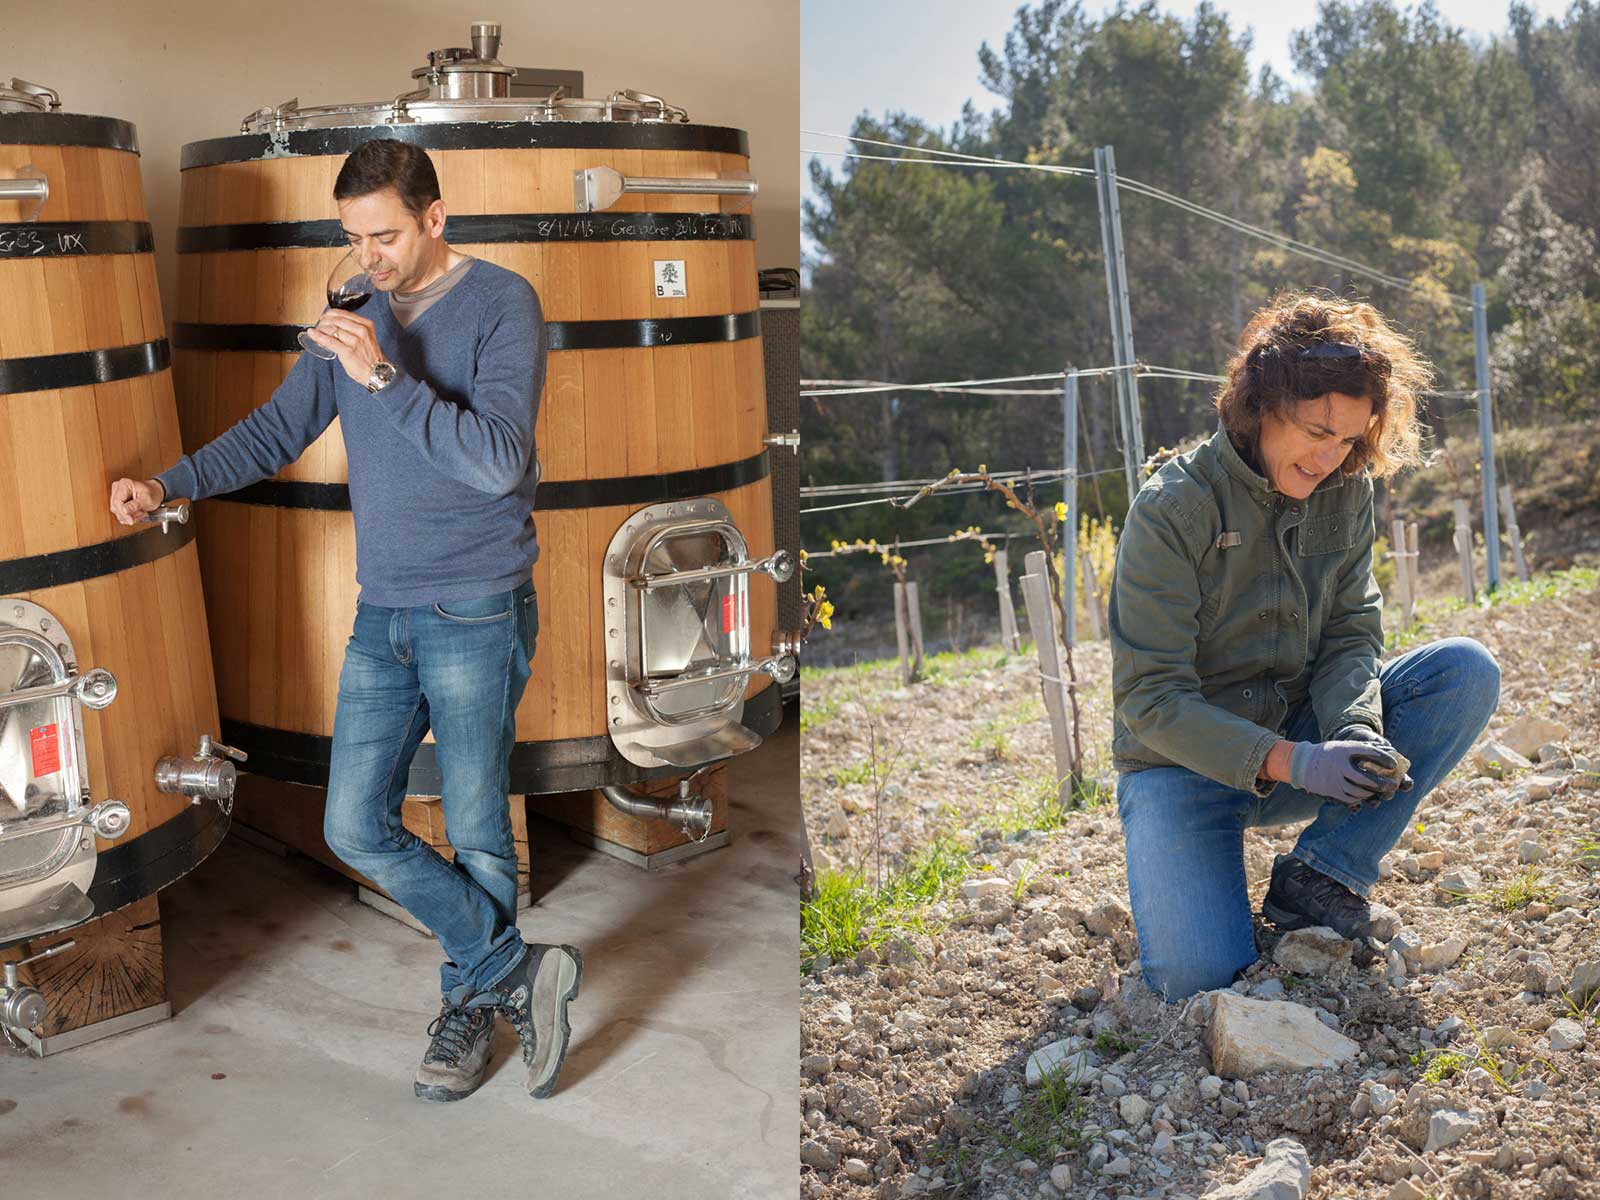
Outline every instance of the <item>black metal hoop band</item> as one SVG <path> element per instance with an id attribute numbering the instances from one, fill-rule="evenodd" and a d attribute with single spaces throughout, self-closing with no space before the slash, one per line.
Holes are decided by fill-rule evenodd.
<path id="1" fill-rule="evenodd" d="M 166 533 L 156 524 L 142 531 L 108 541 L 39 555 L 0 561 L 0 596 L 59 586 L 110 575 L 167 557 L 195 538 L 194 524 L 171 526 Z"/>
<path id="2" fill-rule="evenodd" d="M 130 122 L 113 118 L 72 114 L 40 113 L 0 113 L 0 143 L 14 145 L 81 146 L 139 153 L 136 130 Z"/>
<path id="3" fill-rule="evenodd" d="M 8 259 L 150 253 L 154 247 L 152 228 L 148 222 L 120 221 L 0 223 L 0 261 Z"/>
<path id="4" fill-rule="evenodd" d="M 755 311 L 698 317 L 546 322 L 549 350 L 650 348 L 684 344 L 700 344 L 741 340 L 760 336 L 760 313 Z M 302 325 L 177 323 L 173 332 L 173 344 L 179 349 L 299 353 L 298 335 Z"/>
<path id="5" fill-rule="evenodd" d="M 224 839 L 232 818 L 222 812 L 214 800 L 187 807 L 179 814 L 146 833 L 97 853 L 95 876 L 87 894 L 95 906 L 95 916 L 103 916 L 161 890 L 199 865 Z"/>
<path id="6" fill-rule="evenodd" d="M 0 359 L 0 394 L 66 389 L 107 383 L 156 373 L 170 366 L 170 347 L 166 338 L 120 347 L 61 354 Z"/>
<path id="7" fill-rule="evenodd" d="M 424 122 L 346 126 L 239 135 L 186 144 L 181 151 L 181 170 L 267 158 L 346 155 L 367 141 L 379 138 L 398 140 L 430 150 L 495 149 L 623 149 L 715 152 L 749 157 L 748 139 L 744 130 L 699 124 L 566 121 L 529 122 Z"/>
<path id="8" fill-rule="evenodd" d="M 453 245 L 565 242 L 596 243 L 646 241 L 681 242 L 749 241 L 754 237 L 753 218 L 743 214 L 638 212 L 599 215 L 546 213 L 449 215 L 443 237 Z M 331 219 L 181 227 L 178 231 L 179 254 L 273 249 L 342 248 L 348 243 L 341 221 Z"/>
<path id="9" fill-rule="evenodd" d="M 686 773 L 682 767 L 644 768 L 626 761 L 607 736 L 514 744 L 510 757 L 510 793 L 539 794 L 585 790 L 606 785 L 625 785 L 668 775 Z M 223 719 L 222 736 L 228 744 L 248 752 L 250 771 L 280 781 L 327 788 L 332 737 L 277 729 Z M 782 719 L 781 689 L 773 684 L 745 702 L 741 724 L 764 738 L 776 730 Z M 408 789 L 412 795 L 441 795 L 442 777 L 433 743 L 420 745 L 410 767 Z"/>
<path id="10" fill-rule="evenodd" d="M 731 491 L 766 478 L 770 472 L 770 453 L 766 451 L 736 462 L 655 475 L 628 476 L 583 480 L 542 481 L 537 487 L 533 511 L 540 512 L 660 503 Z M 212 498 L 216 500 L 273 507 L 327 511 L 351 511 L 348 484 L 269 480 Z"/>

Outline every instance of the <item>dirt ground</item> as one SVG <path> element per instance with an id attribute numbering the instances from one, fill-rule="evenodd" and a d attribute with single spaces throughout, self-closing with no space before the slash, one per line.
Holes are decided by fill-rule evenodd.
<path id="1" fill-rule="evenodd" d="M 1115 804 L 1102 801 L 1060 817 L 1051 806 L 1053 767 L 1035 663 L 991 649 L 933 660 L 931 678 L 903 688 L 892 664 L 806 672 L 801 787 L 818 868 L 861 869 L 869 883 L 926 858 L 942 834 L 968 858 L 943 898 L 885 931 L 876 948 L 811 962 L 802 990 L 802 1198 L 1202 1196 L 1290 1153 L 1303 1146 L 1310 1173 L 1275 1192 L 1250 1185 L 1227 1195 L 1342 1197 L 1600 1197 L 1600 1000 L 1579 1008 L 1589 986 L 1600 989 L 1600 665 L 1600 593 L 1574 588 L 1522 602 L 1456 611 L 1432 619 L 1421 640 L 1457 634 L 1479 638 L 1501 663 L 1504 685 L 1491 736 L 1532 715 L 1564 726 L 1535 765 L 1508 773 L 1467 760 L 1422 803 L 1372 895 L 1404 920 L 1396 939 L 1357 967 L 1345 942 L 1323 961 L 1284 949 L 1292 971 L 1274 959 L 1280 937 L 1257 919 L 1261 960 L 1234 989 L 1274 1005 L 1292 1005 L 1356 1044 L 1344 1064 L 1219 1078 L 1208 1039 L 1208 1001 L 1167 1006 L 1140 983 Z M 1078 647 L 1088 771 L 1109 786 L 1109 651 L 1103 642 Z M 1258 908 L 1274 854 L 1292 847 L 1297 826 L 1248 832 L 1245 851 L 1252 901 Z M 1028 1082 L 1029 1056 L 1046 1048 L 1082 1077 Z"/>

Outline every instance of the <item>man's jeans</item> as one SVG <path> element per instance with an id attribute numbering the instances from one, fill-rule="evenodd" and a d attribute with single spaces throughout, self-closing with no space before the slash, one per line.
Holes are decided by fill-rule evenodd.
<path id="1" fill-rule="evenodd" d="M 528 681 L 537 632 L 536 600 L 531 578 L 513 590 L 469 601 L 399 609 L 359 603 L 340 678 L 324 826 L 325 840 L 339 858 L 376 882 L 437 936 L 448 959 L 441 968 L 441 993 L 466 984 L 476 993 L 496 985 L 520 960 L 525 947 L 516 923 L 517 864 L 508 804 L 509 757 L 515 738 L 515 710 Z M 442 777 L 442 806 L 454 864 L 403 827 L 401 815 L 412 757 L 431 726 Z"/>
<path id="2" fill-rule="evenodd" d="M 1380 666 L 1385 737 L 1410 760 L 1414 788 L 1359 812 L 1281 782 L 1263 799 L 1179 767 L 1154 768 L 1120 776 L 1116 792 L 1124 832 L 1129 891 L 1145 983 L 1172 1003 L 1202 990 L 1225 987 L 1257 958 L 1243 859 L 1243 829 L 1309 820 L 1291 854 L 1364 897 L 1377 878 L 1379 862 L 1410 823 L 1420 800 L 1448 774 L 1481 733 L 1498 702 L 1500 668 L 1479 642 L 1452 637 L 1420 647 Z M 1318 741 L 1338 731 L 1319 731 L 1309 701 L 1290 714 L 1284 736 L 1291 741 Z"/>

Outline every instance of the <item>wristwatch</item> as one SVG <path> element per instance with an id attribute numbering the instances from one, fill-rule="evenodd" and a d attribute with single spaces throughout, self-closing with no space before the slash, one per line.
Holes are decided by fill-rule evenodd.
<path id="1" fill-rule="evenodd" d="M 374 364 L 371 374 L 365 386 L 370 393 L 375 393 L 392 382 L 396 376 L 397 370 L 393 364 L 381 359 Z"/>

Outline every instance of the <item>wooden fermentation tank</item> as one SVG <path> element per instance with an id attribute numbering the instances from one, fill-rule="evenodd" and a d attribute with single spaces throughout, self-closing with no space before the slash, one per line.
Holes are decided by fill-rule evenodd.
<path id="1" fill-rule="evenodd" d="M 184 147 L 174 363 L 185 449 L 199 448 L 267 400 L 300 353 L 295 334 L 323 311 L 325 277 L 347 247 L 331 192 L 345 155 L 371 137 L 399 138 L 429 150 L 449 215 L 445 238 L 461 252 L 521 273 L 539 293 L 552 348 L 536 432 L 542 475 L 535 503 L 540 630 L 532 677 L 517 713 L 510 788 L 516 793 L 570 792 L 675 776 L 755 745 L 781 717 L 774 677 L 792 670 L 792 658 L 773 650 L 776 604 L 771 584 L 745 585 L 751 566 L 772 569 L 773 527 L 759 306 L 746 137 L 741 130 L 687 123 L 686 115 L 654 98 L 621 92 L 604 101 L 518 97 L 476 27 L 472 51 L 436 51 L 418 73 L 423 89 L 383 104 L 312 109 L 287 105 L 247 117 L 245 133 Z M 251 753 L 250 770 L 283 782 L 325 786 L 341 661 L 358 594 L 345 450 L 337 422 L 277 478 L 199 504 L 201 566 L 214 634 L 224 738 Z M 704 636 L 667 654 L 679 674 L 745 668 L 740 676 L 668 685 L 661 662 L 628 660 L 629 631 L 607 623 L 629 606 L 606 594 L 607 553 L 623 524 L 641 515 L 732 528 L 736 534 L 687 534 L 637 558 L 635 574 L 677 566 L 729 568 L 727 577 L 679 588 L 673 600 L 696 609 Z M 577 173 L 596 169 L 601 183 L 619 177 L 676 186 L 648 194 L 624 194 L 603 211 L 586 211 Z M 411 767 L 411 794 L 437 796 L 441 780 L 430 733 Z M 663 726 L 679 724 L 687 749 L 654 728 L 629 741 L 626 726 L 649 726 L 666 697 Z M 671 707 L 696 692 L 721 714 L 697 723 Z M 733 593 L 738 630 L 717 627 Z M 314 832 L 316 813 L 295 822 Z M 241 816 L 259 809 L 247 795 Z"/>
<path id="2" fill-rule="evenodd" d="M 76 945 L 20 969 L 19 982 L 42 992 L 43 1019 L 10 1030 L 40 1053 L 167 1015 L 156 892 L 205 858 L 228 830 L 231 786 L 199 800 L 157 787 L 158 759 L 192 754 L 200 734 L 217 732 L 218 715 L 193 526 L 177 523 L 121 526 L 107 510 L 111 480 L 152 476 L 182 452 L 134 128 L 125 121 L 60 113 L 53 93 L 14 81 L 0 88 L 0 960 L 17 961 L 71 941 Z M 40 697 L 39 690 L 77 686 L 83 696 Z M 211 759 L 216 779 L 233 774 Z"/>

